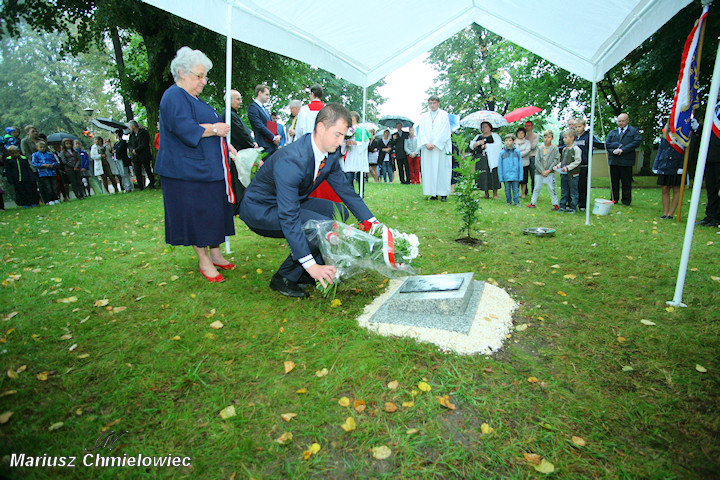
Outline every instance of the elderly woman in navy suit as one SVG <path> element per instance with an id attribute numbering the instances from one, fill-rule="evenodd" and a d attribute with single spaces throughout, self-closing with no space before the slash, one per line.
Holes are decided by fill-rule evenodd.
<path id="1" fill-rule="evenodd" d="M 212 63 L 207 56 L 198 50 L 182 47 L 169 67 L 176 83 L 166 90 L 160 103 L 160 137 L 161 147 L 158 153 L 155 172 L 162 177 L 162 188 L 164 200 L 166 243 L 173 245 L 191 245 L 197 254 L 200 272 L 209 282 L 216 283 L 224 281 L 224 277 L 218 270 L 232 270 L 235 266 L 224 258 L 219 247 L 226 236 L 235 234 L 232 215 L 234 196 L 229 180 L 228 146 L 225 138 L 231 126 L 223 122 L 217 112 L 199 97 L 207 81 L 207 73 L 212 67 Z M 234 149 L 230 145 L 229 150 L 234 154 Z"/>

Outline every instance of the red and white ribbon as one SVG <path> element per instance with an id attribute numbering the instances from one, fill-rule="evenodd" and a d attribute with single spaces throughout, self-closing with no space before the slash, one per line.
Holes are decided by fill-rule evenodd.
<path id="1" fill-rule="evenodd" d="M 399 270 L 405 269 L 405 265 L 402 263 L 396 263 L 395 258 L 394 237 L 391 231 L 388 227 L 383 225 L 382 237 L 383 243 L 383 253 L 384 259 L 386 264 L 392 268 Z"/>
<path id="2" fill-rule="evenodd" d="M 224 173 L 224 177 L 226 188 L 226 194 L 227 194 L 229 203 L 234 204 L 235 202 L 235 194 L 232 187 L 231 172 L 228 157 L 227 145 L 224 138 L 220 137 L 223 167 Z"/>

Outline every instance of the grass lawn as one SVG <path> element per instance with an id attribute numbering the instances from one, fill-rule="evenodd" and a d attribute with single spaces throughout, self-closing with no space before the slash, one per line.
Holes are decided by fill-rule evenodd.
<path id="1" fill-rule="evenodd" d="M 456 356 L 408 339 L 379 337 L 358 327 L 355 318 L 386 287 L 382 277 L 371 275 L 349 281 L 339 288 L 337 309 L 317 294 L 306 300 L 285 298 L 267 289 L 270 277 L 288 251 L 284 241 L 260 238 L 237 220 L 231 258 L 239 265 L 222 284 L 210 285 L 199 275 L 191 248 L 171 248 L 164 244 L 162 199 L 158 190 L 99 197 L 47 207 L 6 211 L 0 215 L 0 242 L 3 252 L 0 299 L 0 476 L 15 478 L 339 478 L 445 479 L 454 478 L 540 478 L 533 466 L 540 458 L 553 464 L 556 478 L 648 478 L 681 479 L 720 478 L 720 295 L 720 237 L 715 229 L 697 228 L 683 300 L 689 308 L 665 308 L 673 294 L 685 225 L 656 218 L 662 214 L 659 189 L 639 188 L 633 192 L 633 207 L 614 206 L 610 216 L 593 217 L 593 226 L 584 225 L 585 216 L 551 213 L 545 190 L 536 209 L 508 207 L 503 200 L 482 202 L 482 246 L 473 248 L 456 243 L 459 221 L 452 196 L 447 203 L 425 201 L 419 186 L 369 184 L 366 202 L 381 221 L 421 237 L 421 256 L 415 263 L 424 274 L 473 271 L 477 280 L 495 281 L 520 303 L 514 324 L 529 326 L 514 332 L 502 351 L 492 356 Z M 188 456 L 191 467 L 98 467 L 94 454 L 105 456 Z M 75 467 L 11 468 L 11 454 L 77 457 Z M 82 458 L 108 432 L 128 432 L 109 448 L 91 452 L 85 467 Z M 548 226 L 558 230 L 553 239 L 523 236 L 523 227 Z M 374 459 L 374 447 L 389 447 L 389 458 Z M 448 395 L 455 409 L 443 407 L 435 397 Z M 237 415 L 223 420 L 219 413 L 231 405 Z M 357 427 L 348 432 L 340 427 L 351 416 Z M 306 460 L 304 454 L 314 442 L 321 448 Z M 287 431 L 293 435 L 284 445 L 275 441 Z M 352 407 L 361 399 L 367 407 L 360 413 Z M 594 196 L 608 198 L 608 190 L 597 190 Z M 293 362 L 295 368 L 285 374 L 285 362 Z M 418 388 L 421 381 L 432 387 L 430 392 Z M 494 431 L 482 433 L 484 422 Z"/>

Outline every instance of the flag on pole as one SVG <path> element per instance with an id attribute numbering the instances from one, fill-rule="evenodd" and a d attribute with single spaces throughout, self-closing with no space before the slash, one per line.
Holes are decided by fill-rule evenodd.
<path id="1" fill-rule="evenodd" d="M 719 138 L 720 138 L 720 104 L 716 104 L 715 113 L 715 117 L 714 115 L 712 130 L 715 135 Z"/>
<path id="2" fill-rule="evenodd" d="M 699 74 L 697 60 L 697 52 L 703 23 L 708 15 L 708 6 L 705 6 L 700 18 L 696 21 L 694 26 L 686 40 L 682 57 L 680 72 L 672 107 L 671 113 L 670 130 L 672 135 L 678 143 L 684 146 L 688 145 L 690 136 L 693 111 L 698 105 L 697 91 Z"/>

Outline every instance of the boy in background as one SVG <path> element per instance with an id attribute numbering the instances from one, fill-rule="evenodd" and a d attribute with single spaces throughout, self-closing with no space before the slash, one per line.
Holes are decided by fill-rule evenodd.
<path id="1" fill-rule="evenodd" d="M 498 173 L 499 181 L 503 183 L 506 197 L 506 201 L 508 205 L 514 204 L 515 206 L 519 206 L 519 188 L 520 182 L 523 178 L 523 169 L 522 156 L 514 146 L 515 136 L 511 134 L 507 134 L 504 139 L 505 147 L 500 154 L 498 166 Z"/>
<path id="2" fill-rule="evenodd" d="M 559 210 L 567 213 L 574 214 L 578 206 L 579 194 L 578 188 L 582 156 L 580 148 L 574 143 L 578 133 L 573 129 L 568 129 L 563 134 L 563 139 L 565 147 L 562 153 L 562 160 L 553 169 L 561 174 L 561 196 Z"/>
<path id="3" fill-rule="evenodd" d="M 558 149 L 552 142 L 553 138 L 553 132 L 547 129 L 544 133 L 544 142 L 542 146 L 538 146 L 536 150 L 535 163 L 534 186 L 531 203 L 527 206 L 530 208 L 535 208 L 542 186 L 546 184 L 550 193 L 553 211 L 559 210 L 556 191 L 554 167 L 560 159 Z"/>

